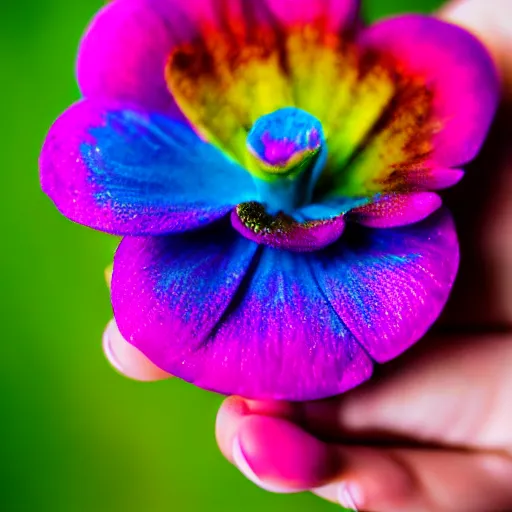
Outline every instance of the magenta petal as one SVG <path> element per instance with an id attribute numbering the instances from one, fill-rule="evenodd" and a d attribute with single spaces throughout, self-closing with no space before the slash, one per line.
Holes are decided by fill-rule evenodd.
<path id="1" fill-rule="evenodd" d="M 366 46 L 388 54 L 408 73 L 423 78 L 434 93 L 434 117 L 439 124 L 440 129 L 434 140 L 433 164 L 442 167 L 459 166 L 474 158 L 481 147 L 494 115 L 499 98 L 499 80 L 493 61 L 484 47 L 476 38 L 463 29 L 431 17 L 416 15 L 405 15 L 380 22 L 370 27 L 362 33 L 361 43 Z"/>
<path id="2" fill-rule="evenodd" d="M 357 18 L 359 1 L 353 0 L 334 2 L 327 0 L 310 0 L 305 4 L 287 0 L 262 0 L 258 3 L 251 0 L 232 0 L 219 2 L 215 0 L 125 0 L 111 2 L 96 15 L 83 37 L 77 63 L 77 76 L 81 91 L 86 98 L 117 100 L 134 103 L 150 110 L 177 114 L 178 110 L 166 83 L 165 68 L 169 57 L 176 46 L 208 37 L 208 30 L 220 30 L 233 22 L 237 23 L 247 15 L 250 25 L 262 23 L 270 11 L 277 23 L 286 26 L 296 24 L 321 23 L 323 30 L 338 31 L 351 26 Z"/>
<path id="3" fill-rule="evenodd" d="M 342 214 L 330 219 L 299 222 L 283 214 L 272 216 L 266 213 L 264 208 L 261 204 L 253 202 L 240 204 L 231 213 L 232 226 L 245 237 L 258 243 L 280 249 L 301 252 L 309 252 L 323 248 L 335 242 L 343 233 L 345 226 L 345 222 Z"/>
<path id="4" fill-rule="evenodd" d="M 204 232 L 200 238 L 191 235 L 153 238 L 124 238 L 115 257 L 112 294 L 115 318 L 123 335 L 162 369 L 204 388 L 228 394 L 239 394 L 247 397 L 294 400 L 316 399 L 340 393 L 366 380 L 371 374 L 372 362 L 335 313 L 318 288 L 304 255 L 260 247 L 258 255 L 253 258 L 257 245 L 245 239 L 233 230 L 225 232 Z M 246 271 L 252 260 L 252 271 Z"/>
<path id="5" fill-rule="evenodd" d="M 244 291 L 233 303 L 204 351 L 209 363 L 194 383 L 226 393 L 234 393 L 251 398 L 289 400 L 311 400 L 339 394 L 359 384 L 371 376 L 372 362 L 338 317 L 321 292 L 309 266 L 309 255 L 293 253 L 264 247 L 254 273 L 247 281 Z"/>
<path id="6" fill-rule="evenodd" d="M 112 303 L 117 324 L 125 339 L 141 350 L 154 364 L 176 376 L 195 382 L 208 368 L 212 351 L 217 350 L 208 339 L 240 288 L 258 247 L 224 225 L 221 231 L 213 230 L 183 235 L 152 237 L 124 237 L 116 253 L 112 279 Z"/>
<path id="7" fill-rule="evenodd" d="M 309 0 L 305 1 L 289 0 L 266 0 L 268 5 L 282 25 L 289 27 L 308 25 L 314 23 L 323 22 L 323 30 L 329 32 L 334 32 L 338 33 L 344 30 L 350 29 L 358 19 L 360 4 L 360 0 Z"/>
<path id="8" fill-rule="evenodd" d="M 442 203 L 441 199 L 437 194 L 430 192 L 416 192 L 418 193 L 400 194 L 398 193 L 385 196 L 367 205 L 354 209 L 350 213 L 350 219 L 368 227 L 377 228 L 390 228 L 403 226 L 421 221 L 441 207 Z"/>
<path id="9" fill-rule="evenodd" d="M 439 315 L 448 297 L 456 275 L 459 259 L 459 251 L 455 227 L 447 212 L 441 211 L 420 224 L 388 230 L 378 230 L 356 227 L 353 233 L 347 233 L 339 243 L 313 255 L 314 261 L 312 267 L 321 288 L 340 317 L 373 358 L 379 362 L 385 362 L 397 356 L 422 337 Z"/>
<path id="10" fill-rule="evenodd" d="M 213 15 L 212 0 L 191 0 L 184 2 L 177 0 L 124 0 L 110 2 L 95 16 L 82 41 L 77 63 L 77 77 L 83 95 L 88 98 L 97 99 L 120 100 L 133 103 L 150 110 L 176 115 L 180 114 L 165 82 L 165 66 L 171 52 L 176 45 L 197 37 L 200 30 L 200 19 L 205 20 Z"/>
<path id="11" fill-rule="evenodd" d="M 168 113 L 177 111 L 164 79 L 164 69 L 166 61 L 173 44 L 173 34 L 165 19 L 159 12 L 151 0 L 124 0 L 111 2 L 98 13 L 91 24 L 82 41 L 77 63 L 77 75 L 82 94 L 86 97 L 96 99 L 112 99 L 128 101 L 142 105 L 149 109 Z"/>
<path id="12" fill-rule="evenodd" d="M 433 190 L 442 190 L 456 185 L 464 176 L 464 171 L 460 169 L 440 168 L 434 168 L 427 172 L 415 173 L 409 173 L 408 177 L 409 179 L 409 183 L 422 189 Z"/>

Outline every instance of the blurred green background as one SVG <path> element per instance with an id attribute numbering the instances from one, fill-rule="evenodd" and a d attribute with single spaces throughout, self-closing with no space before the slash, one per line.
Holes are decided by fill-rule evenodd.
<path id="1" fill-rule="evenodd" d="M 117 242 L 113 239 L 73 224 L 60 216 L 39 188 L 37 162 L 40 147 L 50 123 L 78 96 L 73 73 L 75 53 L 84 26 L 103 2 L 99 0 L 22 0 L 0 3 L 1 123 L 1 212 L 2 231 L 1 270 L 2 351 L 0 378 L 0 511 L 58 512 L 105 511 L 147 512 L 246 511 L 287 512 L 340 510 L 309 495 L 285 496 L 269 495 L 253 486 L 221 457 L 214 441 L 214 420 L 221 398 L 175 380 L 153 384 L 139 384 L 120 377 L 106 362 L 101 351 L 101 332 L 112 314 L 102 272 L 110 262 Z M 438 0 L 368 0 L 363 3 L 368 20 L 399 11 L 429 11 L 442 3 Z"/>

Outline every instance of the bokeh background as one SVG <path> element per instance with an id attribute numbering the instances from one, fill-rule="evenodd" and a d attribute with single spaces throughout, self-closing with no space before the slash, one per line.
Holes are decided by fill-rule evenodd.
<path id="1" fill-rule="evenodd" d="M 134 383 L 118 375 L 107 363 L 101 352 L 101 333 L 111 314 L 108 294 L 103 277 L 104 268 L 110 263 L 116 244 L 115 239 L 78 226 L 61 217 L 39 189 L 37 159 L 47 129 L 60 112 L 79 97 L 73 72 L 76 49 L 83 29 L 102 4 L 102 0 L 21 0 L 0 2 L 0 135 L 1 182 L 0 217 L 2 225 L 0 309 L 2 317 L 0 372 L 0 511 L 69 512 L 169 512 L 230 511 L 300 512 L 340 510 L 309 495 L 283 496 L 269 495 L 253 486 L 220 456 L 214 440 L 214 418 L 222 398 L 175 380 L 151 384 Z M 404 11 L 430 11 L 442 3 L 438 0 L 363 0 L 367 19 Z"/>

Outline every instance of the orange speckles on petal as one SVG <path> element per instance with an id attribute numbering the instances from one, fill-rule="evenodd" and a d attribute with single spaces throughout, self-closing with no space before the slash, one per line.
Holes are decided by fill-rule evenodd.
<path id="1" fill-rule="evenodd" d="M 432 118 L 432 107 L 433 95 L 423 82 L 401 76 L 397 81 L 397 90 L 368 134 L 360 142 L 360 146 L 342 172 L 337 173 L 334 181 L 336 192 L 345 195 L 368 195 L 378 192 L 385 192 L 403 190 L 411 187 L 411 176 L 421 177 L 422 173 L 429 172 L 428 160 L 433 148 L 433 137 L 440 128 L 439 122 Z"/>
<path id="2" fill-rule="evenodd" d="M 271 14 L 241 1 L 220 13 L 218 23 L 210 21 L 204 24 L 201 38 L 176 48 L 169 59 L 166 71 L 167 84 L 181 108 L 203 137 L 222 148 L 243 165 L 250 167 L 252 162 L 245 143 L 248 132 L 259 118 L 282 108 L 291 106 L 307 111 L 322 123 L 328 147 L 328 161 L 318 189 L 351 197 L 369 195 L 379 192 L 406 190 L 419 181 L 428 181 L 429 166 L 428 158 L 432 150 L 432 139 L 441 126 L 432 117 L 433 93 L 422 80 L 409 75 L 392 59 L 376 50 L 361 48 L 351 31 L 335 32 L 323 29 L 329 21 L 322 17 L 314 18 L 305 23 L 284 27 L 276 23 Z"/>
<path id="3" fill-rule="evenodd" d="M 260 27 L 249 27 L 242 22 L 235 22 L 232 14 L 221 31 L 211 27 L 205 30 L 204 39 L 177 48 L 169 58 L 166 73 L 168 86 L 180 106 L 201 134 L 242 161 L 246 159 L 245 138 L 253 123 L 260 117 L 281 108 L 293 105 L 290 85 L 283 65 L 281 47 L 277 33 L 264 24 Z"/>

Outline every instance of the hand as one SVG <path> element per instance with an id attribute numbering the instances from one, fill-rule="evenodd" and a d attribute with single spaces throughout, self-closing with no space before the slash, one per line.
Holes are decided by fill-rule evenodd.
<path id="1" fill-rule="evenodd" d="M 222 452 L 250 479 L 265 489 L 276 492 L 311 490 L 320 496 L 348 507 L 374 511 L 447 511 L 484 512 L 512 510 L 512 264 L 512 159 L 511 136 L 512 110 L 508 104 L 512 96 L 512 59 L 506 49 L 512 45 L 512 2 L 471 0 L 455 2 L 446 7 L 442 15 L 473 30 L 487 43 L 500 64 L 508 97 L 485 149 L 477 161 L 470 167 L 463 182 L 446 196 L 458 223 L 463 259 L 459 281 L 441 323 L 445 332 L 431 335 L 398 360 L 383 367 L 371 382 L 341 397 L 316 403 L 286 404 L 254 402 L 232 397 L 225 402 L 218 415 L 217 436 Z"/>
<path id="2" fill-rule="evenodd" d="M 512 238 L 512 149 L 510 132 L 512 109 L 504 105 L 489 142 L 478 160 L 470 166 L 464 181 L 447 194 L 446 200 L 458 223 L 463 261 L 458 282 L 439 329 L 397 360 L 380 368 L 371 382 L 345 395 L 326 401 L 297 404 L 249 401 L 238 397 L 228 398 L 218 412 L 217 439 L 222 452 L 250 479 L 262 488 L 275 492 L 293 492 L 311 490 L 322 497 L 349 507 L 372 511 L 487 512 L 512 510 Z M 512 58 L 508 49 L 512 44 L 512 3 L 508 0 L 468 0 L 451 3 L 441 15 L 473 30 L 488 44 L 501 66 L 507 90 L 512 93 Z M 138 380 L 156 380 L 169 377 L 122 339 L 112 322 L 105 334 L 105 349 L 110 361 L 123 373 Z"/>

